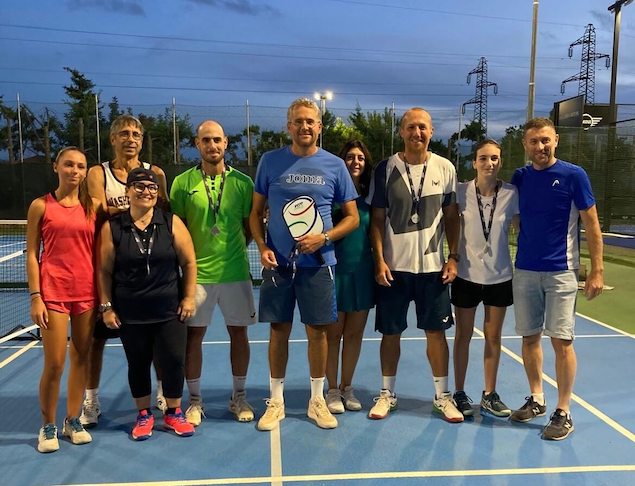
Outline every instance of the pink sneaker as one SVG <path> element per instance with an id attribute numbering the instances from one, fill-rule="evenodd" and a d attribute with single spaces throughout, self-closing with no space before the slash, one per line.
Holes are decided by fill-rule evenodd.
<path id="1" fill-rule="evenodd" d="M 146 410 L 141 410 L 137 417 L 136 423 L 132 430 L 131 435 L 134 440 L 141 441 L 151 438 L 154 424 L 154 416 Z"/>
<path id="2" fill-rule="evenodd" d="M 194 435 L 194 426 L 187 421 L 181 409 L 177 408 L 174 414 L 166 414 L 164 417 L 164 428 L 173 430 L 178 436 L 188 437 Z"/>

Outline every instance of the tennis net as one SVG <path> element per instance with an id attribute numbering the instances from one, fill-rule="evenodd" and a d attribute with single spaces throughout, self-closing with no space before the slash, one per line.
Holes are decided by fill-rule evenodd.
<path id="1" fill-rule="evenodd" d="M 28 289 L 26 274 L 26 220 L 0 220 L 0 337 L 9 334 L 15 330 L 31 325 Z"/>

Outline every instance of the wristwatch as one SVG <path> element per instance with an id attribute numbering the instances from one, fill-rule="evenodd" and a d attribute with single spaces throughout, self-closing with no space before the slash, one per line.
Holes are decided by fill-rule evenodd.
<path id="1" fill-rule="evenodd" d="M 332 241 L 329 236 L 327 232 L 325 232 L 323 233 L 324 239 L 324 246 L 330 245 L 332 242 Z"/>
<path id="2" fill-rule="evenodd" d="M 460 255 L 456 253 L 449 253 L 448 256 L 448 260 L 451 259 L 456 260 L 454 261 L 458 263 L 460 260 Z"/>
<path id="3" fill-rule="evenodd" d="M 101 304 L 100 304 L 98 309 L 100 313 L 103 313 L 111 309 L 112 309 L 112 304 L 109 300 L 108 302 Z"/>

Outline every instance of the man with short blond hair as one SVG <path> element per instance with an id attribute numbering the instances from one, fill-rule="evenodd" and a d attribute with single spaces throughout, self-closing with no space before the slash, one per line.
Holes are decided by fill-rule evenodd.
<path id="1" fill-rule="evenodd" d="M 296 301 L 307 333 L 311 388 L 311 395 L 307 414 L 319 427 L 329 429 L 337 426 L 337 421 L 328 409 L 323 394 L 327 357 L 327 326 L 337 322 L 336 299 L 333 275 L 335 259 L 332 243 L 354 230 L 360 224 L 356 203 L 357 194 L 352 180 L 343 160 L 317 147 L 316 142 L 321 130 L 320 111 L 315 103 L 307 99 L 297 99 L 288 108 L 287 128 L 292 138 L 291 146 L 268 152 L 262 156 L 256 177 L 250 226 L 261 255 L 263 270 L 259 304 L 259 320 L 271 323 L 269 354 L 271 396 L 267 401 L 267 410 L 258 423 L 259 430 L 274 430 L 285 417 L 283 389 L 287 363 L 289 338 Z M 293 235 L 283 212 L 288 216 L 310 214 L 314 217 L 297 222 L 302 226 L 315 226 L 316 221 L 320 220 L 319 231 L 307 229 L 305 233 Z M 339 223 L 333 224 L 331 213 L 333 202 L 341 205 L 343 217 Z M 263 222 L 266 205 L 270 208 L 266 241 Z"/>

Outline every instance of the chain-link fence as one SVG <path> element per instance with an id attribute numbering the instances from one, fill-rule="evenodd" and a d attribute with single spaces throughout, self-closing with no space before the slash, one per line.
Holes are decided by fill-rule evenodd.
<path id="1" fill-rule="evenodd" d="M 221 121 L 230 140 L 227 161 L 253 177 L 260 153 L 289 143 L 285 127 L 287 107 L 245 105 L 241 106 L 139 105 L 132 107 L 110 104 L 105 106 L 95 99 L 100 108 L 86 116 L 82 127 L 70 133 L 63 133 L 68 109 L 67 104 L 45 104 L 30 103 L 19 110 L 3 110 L 4 126 L 0 130 L 0 158 L 10 163 L 0 163 L 0 219 L 24 219 L 31 200 L 55 187 L 56 178 L 50 167 L 50 161 L 64 136 L 65 143 L 76 138 L 73 144 L 83 147 L 91 164 L 110 159 L 111 153 L 108 135 L 109 121 L 122 112 L 130 112 L 141 119 L 145 128 L 144 144 L 140 159 L 162 166 L 170 184 L 174 177 L 199 159 L 193 144 L 193 135 L 200 121 L 211 118 Z M 559 127 L 560 142 L 556 153 L 559 157 L 582 166 L 590 176 L 604 230 L 610 227 L 618 231 L 635 227 L 635 119 L 619 122 L 613 134 L 606 126 L 588 129 Z M 386 108 L 384 113 L 366 114 L 367 130 L 361 136 L 370 148 L 376 162 L 400 149 L 396 116 L 393 108 Z M 327 108 L 331 116 L 325 125 L 324 148 L 336 152 L 348 133 L 360 136 L 360 132 L 347 132 L 352 110 Z M 514 169 L 525 164 L 526 159 L 522 146 L 522 129 L 508 130 L 501 141 L 504 161 L 501 177 L 508 181 Z M 465 180 L 474 176 L 468 156 L 459 165 L 459 179 Z M 441 155 L 455 157 L 447 147 Z"/>

